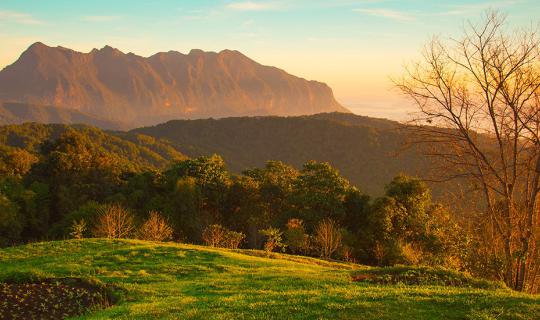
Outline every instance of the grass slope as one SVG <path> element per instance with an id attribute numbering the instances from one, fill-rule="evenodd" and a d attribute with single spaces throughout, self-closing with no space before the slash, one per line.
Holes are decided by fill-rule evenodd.
<path id="1" fill-rule="evenodd" d="M 540 298 L 514 292 L 504 289 L 492 290 L 436 286 L 380 285 L 351 281 L 351 274 L 370 270 L 366 267 L 350 264 L 328 262 L 316 259 L 276 254 L 272 254 L 270 258 L 261 256 L 260 252 L 249 250 L 228 250 L 181 244 L 148 242 L 133 240 L 112 241 L 99 239 L 89 239 L 38 243 L 0 250 L 0 279 L 15 272 L 37 272 L 49 277 L 66 277 L 96 278 L 105 283 L 116 284 L 120 293 L 120 301 L 113 307 L 86 315 L 82 319 L 289 319 L 496 319 L 540 319 Z"/>

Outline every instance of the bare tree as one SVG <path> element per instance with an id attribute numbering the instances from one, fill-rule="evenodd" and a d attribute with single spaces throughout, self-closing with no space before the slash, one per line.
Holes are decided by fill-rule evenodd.
<path id="1" fill-rule="evenodd" d="M 118 204 L 113 204 L 106 207 L 99 215 L 93 231 L 93 234 L 98 237 L 104 237 L 112 239 L 127 238 L 132 235 L 135 228 L 134 220 L 132 214 L 125 208 Z"/>
<path id="2" fill-rule="evenodd" d="M 341 245 L 342 236 L 341 231 L 339 227 L 334 221 L 329 219 L 325 219 L 319 223 L 315 230 L 314 241 L 318 247 L 320 252 L 321 256 L 325 258 L 330 258 L 334 252 L 338 250 Z"/>
<path id="3" fill-rule="evenodd" d="M 139 230 L 139 238 L 145 240 L 157 241 L 161 241 L 170 240 L 173 234 L 173 230 L 166 219 L 159 214 L 158 212 L 154 211 L 150 211 L 149 217 L 143 224 Z"/>
<path id="4" fill-rule="evenodd" d="M 524 30 L 509 32 L 505 29 L 505 18 L 496 12 L 488 12 L 480 24 L 467 23 L 462 38 L 443 41 L 435 38 L 426 46 L 421 60 L 408 66 L 402 79 L 396 82 L 401 91 L 413 100 L 420 110 L 414 120 L 415 141 L 433 147 L 425 149 L 427 154 L 443 161 L 444 167 L 441 171 L 446 179 L 463 178 L 472 180 L 481 192 L 486 208 L 482 222 L 489 226 L 485 229 L 490 231 L 493 250 L 498 250 L 504 260 L 504 280 L 508 286 L 518 290 L 532 291 L 538 276 L 539 260 L 539 219 L 538 194 L 540 190 L 540 118 L 539 114 L 540 76 L 540 43 L 536 30 Z"/>

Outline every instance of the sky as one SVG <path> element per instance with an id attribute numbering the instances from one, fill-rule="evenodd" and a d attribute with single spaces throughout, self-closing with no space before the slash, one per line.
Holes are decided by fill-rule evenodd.
<path id="1" fill-rule="evenodd" d="M 84 52 L 107 45 L 143 56 L 149 56 L 157 52 L 174 50 L 186 53 L 195 48 L 211 51 L 230 49 L 238 50 L 261 64 L 276 66 L 294 75 L 327 83 L 340 103 L 357 114 L 401 120 L 405 120 L 415 107 L 398 93 L 390 80 L 402 74 L 404 65 L 418 58 L 424 44 L 435 35 L 445 37 L 458 36 L 467 20 L 478 21 L 486 10 L 495 9 L 507 15 L 508 24 L 513 27 L 526 27 L 538 23 L 540 15 L 540 0 L 467 0 L 444 1 L 410 0 L 341 0 L 325 1 L 313 0 L 225 1 L 195 0 L 99 0 L 85 1 L 63 0 L 0 0 L 0 69 L 13 63 L 28 46 L 35 42 L 40 41 L 50 46 L 61 46 Z"/>

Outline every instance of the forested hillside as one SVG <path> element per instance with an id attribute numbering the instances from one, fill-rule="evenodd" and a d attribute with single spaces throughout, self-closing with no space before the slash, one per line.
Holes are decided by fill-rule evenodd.
<path id="1" fill-rule="evenodd" d="M 331 163 L 344 176 L 367 193 L 377 195 L 382 193 L 384 184 L 398 174 L 403 173 L 416 176 L 426 176 L 429 163 L 427 159 L 414 150 L 402 150 L 407 135 L 402 131 L 403 126 L 393 121 L 340 113 L 329 113 L 310 116 L 292 117 L 245 117 L 237 118 L 190 120 L 176 120 L 155 126 L 136 129 L 132 131 L 138 133 L 166 139 L 188 156 L 194 157 L 204 155 L 218 154 L 223 157 L 229 169 L 237 173 L 247 168 L 262 166 L 268 160 L 279 160 L 298 168 L 309 159 Z"/>
<path id="2" fill-rule="evenodd" d="M 93 116 L 89 115 L 73 109 L 61 108 L 50 106 L 36 105 L 24 103 L 4 102 L 0 102 L 0 125 L 21 124 L 28 122 L 35 122 L 45 124 L 83 124 L 95 126 L 104 129 L 111 129 L 118 130 L 127 128 L 128 127 L 120 122 L 109 121 Z"/>
<path id="3" fill-rule="evenodd" d="M 100 129 L 83 125 L 70 125 L 27 123 L 19 125 L 0 126 L 0 173 L 5 174 L 24 174 L 29 170 L 31 165 L 37 161 L 40 153 L 48 148 L 59 138 L 69 133 L 74 137 L 82 139 L 88 148 L 97 150 L 108 157 L 115 159 L 129 166 L 135 170 L 154 168 L 163 168 L 175 160 L 183 159 L 186 157 L 165 141 L 140 134 L 118 133 L 107 132 Z"/>
<path id="4" fill-rule="evenodd" d="M 189 242 L 206 242 L 210 234 L 225 234 L 225 238 L 214 243 L 220 246 L 258 248 L 280 249 L 310 255 L 338 256 L 344 259 L 358 259 L 367 263 L 392 263 L 409 261 L 403 243 L 425 248 L 424 261 L 432 263 L 453 255 L 456 239 L 448 232 L 454 224 L 446 224 L 446 214 L 431 198 L 429 189 L 420 181 L 404 176 L 392 177 L 386 181 L 385 196 L 373 200 L 353 185 L 328 163 L 309 160 L 296 169 L 280 161 L 268 161 L 258 168 L 253 168 L 238 174 L 229 171 L 219 155 L 186 159 L 167 144 L 136 133 L 111 134 L 95 128 L 80 126 L 27 124 L 0 128 L 0 141 L 4 150 L 1 164 L 2 174 L 0 181 L 1 231 L 0 246 L 32 240 L 67 237 L 81 221 L 88 223 L 88 229 L 79 231 L 79 235 L 111 236 L 110 229 L 99 231 L 99 215 L 104 212 L 131 212 L 135 225 L 163 214 L 172 227 L 166 237 Z M 320 244 L 311 238 L 324 227 L 343 234 L 343 246 L 320 252 Z M 377 243 L 385 250 L 385 255 L 377 255 L 372 249 Z M 281 228 L 289 231 L 283 238 L 288 244 L 282 243 Z M 397 219 L 389 225 L 384 219 Z"/>

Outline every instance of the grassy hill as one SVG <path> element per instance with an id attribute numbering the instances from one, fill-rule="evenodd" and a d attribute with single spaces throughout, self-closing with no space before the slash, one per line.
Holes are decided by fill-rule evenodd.
<path id="1" fill-rule="evenodd" d="M 540 314 L 540 298 L 512 292 L 507 289 L 484 289 L 492 287 L 486 282 L 469 280 L 459 287 L 434 285 L 423 279 L 419 285 L 382 285 L 371 282 L 354 282 L 352 277 L 379 275 L 385 270 L 344 263 L 330 262 L 309 258 L 277 254 L 267 257 L 261 251 L 219 249 L 174 243 L 157 243 L 132 240 L 117 240 L 87 239 L 38 243 L 0 250 L 0 279 L 6 279 L 15 274 L 20 275 L 31 274 L 41 277 L 69 277 L 92 278 L 114 287 L 119 299 L 112 307 L 87 314 L 81 319 L 295 319 L 481 319 L 537 319 Z M 395 267 L 383 278 L 387 279 L 396 271 Z"/>

